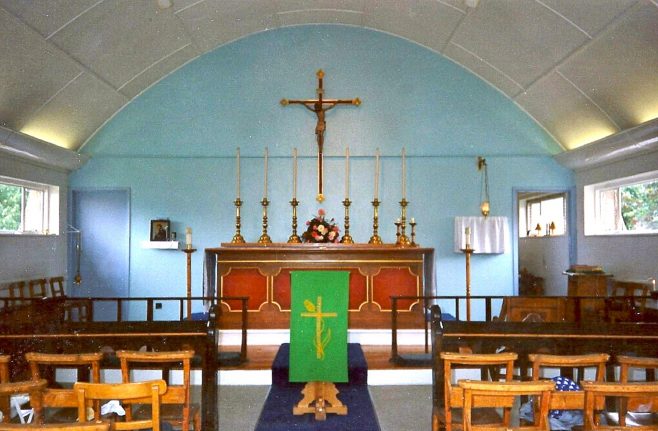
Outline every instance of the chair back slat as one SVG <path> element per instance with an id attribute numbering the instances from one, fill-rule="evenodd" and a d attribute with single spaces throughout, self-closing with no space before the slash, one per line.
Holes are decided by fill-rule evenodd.
<path id="1" fill-rule="evenodd" d="M 647 426 L 628 426 L 622 419 L 626 416 L 626 411 L 618 411 L 620 424 L 603 425 L 597 421 L 598 416 L 606 407 L 606 399 L 615 398 L 619 401 L 618 405 L 627 405 L 630 399 L 638 399 L 653 400 L 658 399 L 658 383 L 654 382 L 635 382 L 631 383 L 609 382 L 590 382 L 586 381 L 582 383 L 585 393 L 584 430 L 591 431 L 650 430 L 658 430 L 658 424 Z M 658 405 L 654 404 L 650 411 L 657 411 Z"/>
<path id="2" fill-rule="evenodd" d="M 78 368 L 78 370 L 85 368 L 90 371 L 90 379 L 92 383 L 100 383 L 100 366 L 103 356 L 101 352 L 73 354 L 59 354 L 35 352 L 28 352 L 24 355 L 28 363 L 33 381 L 53 376 L 56 367 Z M 76 395 L 73 389 L 68 389 L 56 387 L 52 381 L 49 387 L 45 388 L 43 395 L 43 408 L 63 408 L 67 407 L 76 408 L 78 404 Z M 78 375 L 78 380 L 83 380 L 82 377 Z"/>
<path id="3" fill-rule="evenodd" d="M 162 419 L 177 427 L 181 427 L 183 431 L 189 431 L 191 419 L 195 431 L 199 431 L 201 426 L 201 411 L 200 406 L 191 403 L 191 361 L 196 353 L 192 350 L 174 351 L 147 352 L 139 351 L 129 351 L 123 350 L 116 353 L 120 361 L 123 382 L 131 382 L 131 372 L 137 367 L 160 368 L 163 372 L 163 376 L 168 373 L 171 367 L 182 367 L 183 375 L 183 385 L 174 385 L 169 380 L 167 392 L 161 397 L 162 411 Z M 143 414 L 143 409 L 137 409 L 134 415 L 139 416 Z M 127 410 L 128 417 L 132 417 L 134 412 Z"/>
<path id="4" fill-rule="evenodd" d="M 27 424 L 5 423 L 0 424 L 0 431 L 109 431 L 110 427 L 110 422 L 84 422 L 82 423 L 47 424 L 39 424 L 31 423 Z"/>
<path id="5" fill-rule="evenodd" d="M 550 381 L 527 381 L 523 382 L 513 381 L 479 381 L 461 380 L 457 383 L 464 391 L 463 430 L 468 431 L 478 431 L 495 429 L 537 431 L 549 431 L 548 418 L 549 404 L 554 384 Z M 500 399 L 507 401 L 510 397 L 520 397 L 522 396 L 536 396 L 534 423 L 530 425 L 513 428 L 508 425 L 504 427 L 478 424 L 474 422 L 473 408 L 498 407 L 504 403 Z"/>
<path id="6" fill-rule="evenodd" d="M 155 431 L 160 431 L 160 399 L 168 387 L 163 379 L 134 383 L 95 383 L 75 382 L 74 387 L 78 402 L 78 420 L 87 421 L 87 409 L 92 406 L 94 413 L 94 420 L 100 420 L 100 409 L 99 405 L 101 401 L 116 400 L 123 404 L 127 404 L 135 400 L 148 399 L 151 406 L 151 418 L 143 420 L 127 420 L 123 422 L 112 422 L 112 429 L 117 431 L 126 430 L 151 429 Z"/>
<path id="7" fill-rule="evenodd" d="M 511 381 L 513 377 L 514 363 L 518 357 L 517 353 L 507 352 L 495 354 L 484 354 L 441 352 L 440 356 L 444 365 L 444 408 L 442 420 L 447 431 L 453 431 L 454 427 L 461 430 L 463 421 L 453 420 L 453 409 L 461 409 L 464 405 L 464 398 L 463 389 L 458 385 L 452 383 L 453 378 L 452 374 L 455 369 L 460 368 L 487 370 L 494 368 L 505 368 L 504 380 Z M 510 423 L 511 416 L 512 398 L 498 399 L 499 403 L 496 407 L 503 408 L 503 415 L 502 420 L 497 413 L 489 415 L 492 420 L 506 426 Z M 494 378 L 498 377 L 498 371 L 494 373 Z"/>

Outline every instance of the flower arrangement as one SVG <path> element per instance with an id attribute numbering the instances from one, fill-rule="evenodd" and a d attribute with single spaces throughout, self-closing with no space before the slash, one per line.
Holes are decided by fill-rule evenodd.
<path id="1" fill-rule="evenodd" d="M 319 209 L 317 215 L 310 220 L 306 222 L 307 229 L 302 236 L 304 242 L 311 243 L 339 243 L 339 228 L 335 223 L 333 218 L 328 221 L 325 220 L 326 213 L 323 209 Z"/>

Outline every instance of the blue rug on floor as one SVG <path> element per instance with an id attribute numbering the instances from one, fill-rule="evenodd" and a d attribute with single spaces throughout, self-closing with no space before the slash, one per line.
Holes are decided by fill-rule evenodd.
<path id="1" fill-rule="evenodd" d="M 313 414 L 308 414 L 296 416 L 292 413 L 293 406 L 302 399 L 301 390 L 305 387 L 303 383 L 288 383 L 289 343 L 281 345 L 273 362 L 272 371 L 272 385 L 258 420 L 255 431 L 276 431 L 299 430 L 328 431 L 353 430 L 366 431 L 380 431 L 378 420 L 369 393 L 367 383 L 367 364 L 360 345 L 352 343 L 348 344 L 348 370 L 349 382 L 335 384 L 339 391 L 338 398 L 349 409 L 346 417 L 328 413 L 325 421 L 316 421 Z"/>

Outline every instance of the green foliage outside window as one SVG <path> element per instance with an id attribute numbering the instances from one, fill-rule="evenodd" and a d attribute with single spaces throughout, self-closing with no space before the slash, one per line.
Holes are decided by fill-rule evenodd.
<path id="1" fill-rule="evenodd" d="M 4 184 L 0 184 L 0 231 L 16 231 L 20 228 L 21 214 L 21 187 Z"/>
<path id="2" fill-rule="evenodd" d="M 621 213 L 626 229 L 631 230 L 658 230 L 658 181 L 621 187 Z"/>

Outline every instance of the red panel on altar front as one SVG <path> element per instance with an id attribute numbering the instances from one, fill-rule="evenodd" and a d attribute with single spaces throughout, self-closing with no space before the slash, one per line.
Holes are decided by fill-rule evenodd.
<path id="1" fill-rule="evenodd" d="M 361 305 L 367 302 L 367 277 L 363 275 L 356 269 L 352 269 L 350 272 L 349 301 L 348 308 L 355 311 L 359 309 Z"/>
<path id="2" fill-rule="evenodd" d="M 367 278 L 354 268 L 334 269 L 323 268 L 324 271 L 350 271 L 349 301 L 349 310 L 358 310 L 361 305 L 367 301 Z M 279 304 L 282 310 L 290 310 L 291 297 L 290 280 L 290 272 L 295 269 L 282 268 L 278 275 L 273 277 L 273 302 Z"/>
<path id="3" fill-rule="evenodd" d="M 263 275 L 255 268 L 242 269 L 236 268 L 232 268 L 229 273 L 221 277 L 221 296 L 248 296 L 248 310 L 258 310 L 262 304 L 267 302 L 267 278 Z M 224 301 L 233 310 L 240 310 L 241 305 L 241 301 L 229 301 Z"/>
<path id="4" fill-rule="evenodd" d="M 278 275 L 273 277 L 273 296 L 272 301 L 280 306 L 281 310 L 290 310 L 291 300 L 290 277 L 291 269 L 282 268 Z"/>
<path id="5" fill-rule="evenodd" d="M 373 296 L 372 301 L 380 305 L 382 310 L 389 310 L 392 308 L 390 296 L 417 296 L 421 294 L 419 290 L 419 278 L 410 272 L 408 268 L 401 267 L 399 268 L 382 268 L 379 273 L 373 276 Z M 404 310 L 409 309 L 416 300 L 398 300 L 398 310 Z"/>

